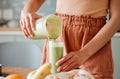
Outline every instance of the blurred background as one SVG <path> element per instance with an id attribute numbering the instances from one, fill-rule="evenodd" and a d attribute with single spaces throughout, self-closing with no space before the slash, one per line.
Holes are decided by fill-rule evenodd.
<path id="1" fill-rule="evenodd" d="M 21 11 L 23 8 L 23 7 L 27 1 L 28 0 L 0 0 L 0 25 L 3 26 L 3 25 L 6 26 L 7 25 L 12 27 L 12 22 L 10 26 L 10 22 L 14 21 L 13 25 L 18 26 L 19 26 L 19 23 Z M 46 0 L 42 6 L 38 11 L 37 13 L 43 15 L 43 16 L 46 15 L 54 13 L 55 9 L 55 6 L 56 0 Z"/>
<path id="2" fill-rule="evenodd" d="M 40 66 L 42 54 L 42 49 L 44 44 L 44 40 L 32 40 L 24 38 L 22 31 L 21 31 L 19 22 L 20 18 L 21 11 L 23 7 L 27 1 L 28 0 L 0 0 L 0 64 L 2 64 L 4 66 L 10 66 L 21 67 L 34 68 L 38 68 Z M 120 56 L 120 33 L 117 32 L 113 37 L 111 40 L 112 40 L 112 47 L 114 62 L 115 62 L 115 66 L 114 79 L 120 79 L 120 74 L 119 76 L 120 70 L 120 62 L 119 64 Z M 53 14 L 55 12 L 56 0 L 46 0 L 42 6 L 37 12 L 39 14 L 44 16 L 49 14 Z M 26 62 L 21 62 L 24 61 Z"/>
<path id="3" fill-rule="evenodd" d="M 21 30 L 19 22 L 20 20 L 21 11 L 26 3 L 28 1 L 26 0 L 0 0 L 0 64 L 2 64 L 4 66 L 9 66 L 22 67 L 33 68 L 37 68 L 39 67 L 41 63 L 42 51 L 44 43 L 44 40 L 36 40 L 26 39 L 23 34 Z M 46 0 L 41 7 L 37 12 L 40 15 L 45 16 L 49 14 L 54 14 L 55 10 L 56 2 L 56 0 Z"/>

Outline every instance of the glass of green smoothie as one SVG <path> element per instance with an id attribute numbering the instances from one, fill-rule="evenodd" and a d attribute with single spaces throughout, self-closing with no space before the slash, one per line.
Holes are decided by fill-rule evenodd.
<path id="1" fill-rule="evenodd" d="M 57 61 L 63 57 L 63 51 L 64 43 L 62 42 L 60 42 L 52 40 L 48 42 L 50 43 L 48 44 L 49 48 L 49 62 L 50 62 L 52 66 L 51 71 L 52 74 L 57 73 L 57 69 L 58 67 L 56 65 Z"/>

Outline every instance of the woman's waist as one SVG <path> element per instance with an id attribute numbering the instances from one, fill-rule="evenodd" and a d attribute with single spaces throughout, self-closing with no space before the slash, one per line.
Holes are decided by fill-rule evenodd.
<path id="1" fill-rule="evenodd" d="M 56 12 L 65 14 L 76 15 L 89 15 L 94 17 L 101 16 L 106 16 L 107 15 L 108 5 L 108 0 L 91 0 L 93 1 L 89 0 L 74 0 L 76 1 L 68 0 L 57 0 L 56 11 Z M 100 5 L 97 5 L 98 4 Z"/>
<path id="2" fill-rule="evenodd" d="M 103 9 L 99 10 L 101 9 L 97 10 L 94 10 L 86 11 L 79 9 L 78 11 L 77 9 L 75 10 L 69 9 L 71 10 L 66 9 L 68 10 L 64 9 L 57 9 L 56 12 L 58 13 L 72 15 L 77 15 L 81 16 L 82 15 L 96 17 L 103 16 L 107 16 L 107 11 L 105 10 L 101 10 Z"/>

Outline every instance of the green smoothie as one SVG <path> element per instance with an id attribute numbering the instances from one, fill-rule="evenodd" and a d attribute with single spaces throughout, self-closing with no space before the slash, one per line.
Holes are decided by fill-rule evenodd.
<path id="1" fill-rule="evenodd" d="M 52 74 L 57 73 L 57 69 L 56 62 L 63 57 L 63 46 L 64 46 L 63 42 L 49 41 L 49 60 L 52 66 L 51 72 Z"/>

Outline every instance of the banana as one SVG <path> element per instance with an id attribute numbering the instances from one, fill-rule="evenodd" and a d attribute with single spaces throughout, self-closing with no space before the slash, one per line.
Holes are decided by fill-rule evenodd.
<path id="1" fill-rule="evenodd" d="M 37 69 L 32 78 L 33 79 L 43 79 L 48 75 L 50 74 L 51 66 L 51 64 L 50 63 L 46 63 L 44 64 L 39 68 Z"/>

